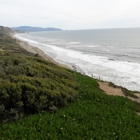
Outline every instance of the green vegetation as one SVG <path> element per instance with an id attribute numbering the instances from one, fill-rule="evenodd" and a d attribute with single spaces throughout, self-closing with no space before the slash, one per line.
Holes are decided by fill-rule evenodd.
<path id="1" fill-rule="evenodd" d="M 28 55 L 33 55 L 24 49 L 22 49 L 16 41 L 15 39 L 11 39 L 11 37 L 5 34 L 1 34 L 0 32 L 0 51 L 4 51 L 18 53 L 24 53 Z"/>
<path id="2" fill-rule="evenodd" d="M 76 74 L 76 80 L 80 83 L 80 87 L 78 90 L 79 94 L 79 98 L 77 98 L 74 102 L 70 103 L 68 107 L 62 108 L 56 113 L 52 113 L 46 112 L 42 114 L 31 115 L 20 120 L 16 122 L 13 122 L 9 124 L 2 124 L 0 130 L 1 139 L 30 139 L 28 140 L 37 139 L 43 140 L 50 139 L 54 140 L 61 139 L 61 140 L 70 139 L 75 140 L 96 139 L 140 139 L 140 117 L 133 111 L 134 107 L 131 103 L 131 101 L 123 97 L 108 96 L 100 91 L 97 87 L 99 86 L 96 81 L 86 76 L 83 76 L 79 74 Z"/>
<path id="3" fill-rule="evenodd" d="M 133 93 L 136 93 L 136 91 L 134 92 L 135 91 L 130 91 L 125 88 L 118 86 L 117 86 L 113 83 L 111 82 L 110 81 L 109 86 L 115 87 L 113 88 L 118 88 L 118 87 L 121 88 L 124 95 L 127 96 L 134 98 L 139 98 Z"/>
<path id="4" fill-rule="evenodd" d="M 135 92 L 130 91 L 125 88 L 122 88 L 122 90 L 125 96 L 133 97 L 134 98 L 139 98 L 133 93 Z"/>
<path id="5" fill-rule="evenodd" d="M 115 83 L 110 82 L 109 81 L 109 86 L 116 88 L 119 87 L 114 84 Z"/>
<path id="6" fill-rule="evenodd" d="M 96 80 L 72 71 L 62 68 L 40 58 L 26 52 L 18 47 L 20 54 L 13 50 L 12 52 L 6 51 L 0 51 L 0 115 L 2 123 L 0 125 L 0 140 L 14 140 L 18 139 L 23 140 L 62 140 L 86 140 L 107 139 L 105 140 L 116 139 L 130 139 L 140 140 L 140 116 L 136 115 L 134 103 L 127 98 L 116 96 L 109 96 L 103 93 L 99 88 L 99 86 Z M 15 120 L 8 123 L 3 123 L 10 119 Z M 137 112 L 139 108 L 139 104 L 137 104 Z"/>
<path id="7" fill-rule="evenodd" d="M 1 104 L 0 105 L 0 118 L 3 119 L 16 118 L 17 120 L 20 116 L 28 113 L 32 113 L 32 114 L 46 110 L 50 110 L 59 108 L 65 106 L 70 102 L 74 100 L 78 92 L 74 89 L 78 89 L 78 84 L 74 81 L 71 74 L 67 72 L 64 68 L 59 67 L 51 63 L 40 58 L 29 56 L 27 56 L 23 54 L 18 54 L 6 52 L 0 52 L 0 66 L 1 64 L 0 73 L 0 83 L 1 81 L 0 90 L 0 95 L 1 93 L 0 100 Z"/>

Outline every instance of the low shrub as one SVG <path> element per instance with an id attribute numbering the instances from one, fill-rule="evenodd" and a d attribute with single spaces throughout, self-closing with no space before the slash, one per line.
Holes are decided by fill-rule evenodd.
<path id="1" fill-rule="evenodd" d="M 27 114 L 32 114 L 44 111 L 45 110 L 51 110 L 50 108 L 54 107 L 56 108 L 60 108 L 68 105 L 68 103 L 72 101 L 76 98 L 77 94 L 77 92 L 75 89 L 79 88 L 77 83 L 73 78 L 72 74 L 64 69 L 40 58 L 24 55 L 26 54 L 19 54 L 11 52 L 0 52 L 0 79 L 1 83 L 0 88 L 0 115 L 2 120 L 10 118 L 15 118 L 16 115 L 20 116 L 21 113 L 26 115 Z M 11 112 L 12 109 L 12 114 Z"/>

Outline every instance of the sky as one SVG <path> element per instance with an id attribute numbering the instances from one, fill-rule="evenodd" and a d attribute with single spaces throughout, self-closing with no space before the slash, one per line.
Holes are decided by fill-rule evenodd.
<path id="1" fill-rule="evenodd" d="M 0 0 L 0 24 L 1 26 L 12 27 L 24 26 L 45 27 L 51 27 L 60 28 L 65 30 L 88 29 L 92 29 L 115 28 L 121 28 L 136 27 L 140 27 L 140 0 Z"/>

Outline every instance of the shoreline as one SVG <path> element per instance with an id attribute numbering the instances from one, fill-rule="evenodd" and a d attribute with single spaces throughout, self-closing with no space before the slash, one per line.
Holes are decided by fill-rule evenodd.
<path id="1" fill-rule="evenodd" d="M 79 68 L 72 64 L 67 63 L 67 65 L 64 61 L 64 64 L 62 60 L 62 62 L 57 61 L 56 62 L 53 58 L 46 54 L 40 49 L 36 47 L 31 45 L 27 42 L 22 40 L 15 37 L 13 33 L 11 36 L 11 37 L 16 40 L 19 45 L 23 48 L 27 50 L 29 52 L 34 54 L 35 55 L 37 54 L 38 55 L 44 59 L 49 61 L 59 66 L 75 71 L 79 72 L 84 75 L 86 74 L 82 71 L 83 70 Z M 97 79 L 93 77 L 91 78 L 96 79 L 99 85 L 99 87 L 103 92 L 104 90 L 104 93 L 108 95 L 121 96 L 129 99 L 133 101 L 135 101 L 139 103 L 140 103 L 140 93 L 138 92 L 134 93 L 137 95 L 138 99 L 137 99 L 130 97 L 125 96 L 121 88 L 123 87 L 113 87 L 109 85 L 109 82 L 105 81 L 101 81 L 99 77 L 99 79 Z"/>
<path id="2" fill-rule="evenodd" d="M 139 73 L 135 73 L 137 72 L 140 65 L 136 63 L 126 62 L 120 59 L 121 60 L 113 59 L 114 60 L 108 58 L 112 57 L 112 55 L 108 56 L 105 57 L 104 55 L 94 52 L 95 53 L 89 52 L 90 48 L 88 48 L 87 53 L 84 49 L 82 44 L 75 45 L 71 44 L 73 40 L 64 43 L 63 41 L 61 42 L 56 42 L 58 41 L 52 39 L 48 40 L 47 36 L 42 36 L 45 42 L 44 42 L 40 40 L 40 36 L 33 38 L 28 33 L 26 34 L 16 34 L 15 36 L 16 38 L 27 42 L 31 45 L 40 49 L 47 55 L 51 57 L 55 62 L 55 64 L 62 64 L 66 66 L 66 67 L 81 73 L 89 76 L 93 78 L 109 82 L 111 82 L 118 86 L 121 86 L 128 89 L 132 91 L 138 91 L 140 92 L 139 82 L 138 81 L 138 77 L 135 75 L 139 76 Z M 29 38 L 26 36 L 30 36 Z M 86 45 L 83 46 L 86 47 Z M 75 47 L 77 48 L 72 48 Z M 122 70 L 121 68 L 122 65 Z"/>
<path id="3" fill-rule="evenodd" d="M 58 62 L 53 59 L 53 58 L 46 54 L 40 49 L 36 47 L 31 45 L 27 42 L 22 40 L 15 37 L 13 33 L 12 35 L 10 35 L 12 38 L 16 40 L 16 41 L 22 48 L 35 55 L 39 55 L 40 57 L 53 63 L 57 65 L 65 68 L 73 70 L 72 69 L 72 67 L 71 69 L 72 65 L 71 67 L 65 64 L 58 63 Z"/>
<path id="4" fill-rule="evenodd" d="M 35 46 L 29 44 L 28 42 L 15 37 L 14 35 L 16 34 L 12 34 L 11 37 L 16 40 L 19 45 L 23 48 L 29 52 L 35 54 L 33 55 L 38 55 L 44 59 L 49 61 L 57 65 L 65 68 L 68 69 L 78 72 L 79 72 L 84 75 L 85 73 L 82 69 L 77 66 L 73 64 L 67 63 L 63 61 L 59 60 L 58 61 L 54 59 L 50 56 L 43 52 L 42 50 Z"/>

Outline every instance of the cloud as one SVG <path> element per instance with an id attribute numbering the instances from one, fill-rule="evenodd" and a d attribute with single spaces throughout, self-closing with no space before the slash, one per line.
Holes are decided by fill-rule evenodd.
<path id="1" fill-rule="evenodd" d="M 140 22 L 140 4 L 139 0 L 105 0 L 107 1 L 101 0 L 42 0 L 38 1 L 32 0 L 0 0 L 1 5 L 0 6 L 0 14 L 1 24 L 5 26 L 15 26 L 26 25 L 46 27 L 51 26 L 57 27 L 65 29 L 79 29 L 96 28 L 125 27 L 125 26 L 129 27 L 138 26 Z"/>

